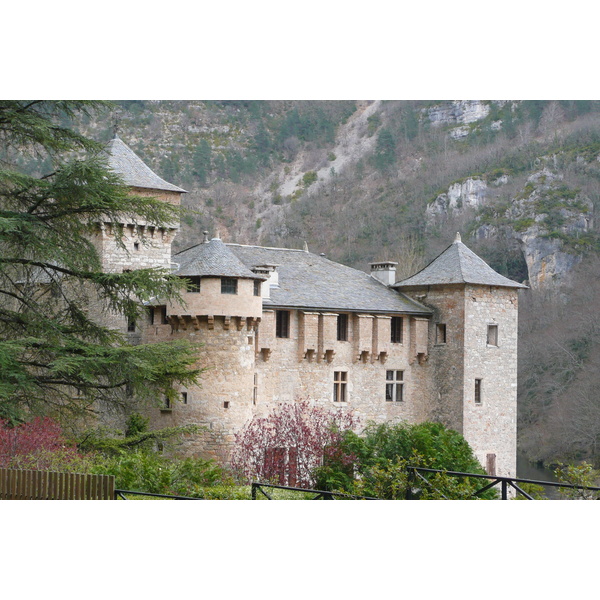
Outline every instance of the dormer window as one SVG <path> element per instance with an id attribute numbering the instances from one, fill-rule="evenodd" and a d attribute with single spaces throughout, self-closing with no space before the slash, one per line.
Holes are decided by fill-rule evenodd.
<path id="1" fill-rule="evenodd" d="M 237 294 L 237 279 L 233 278 L 221 278 L 221 294 Z"/>

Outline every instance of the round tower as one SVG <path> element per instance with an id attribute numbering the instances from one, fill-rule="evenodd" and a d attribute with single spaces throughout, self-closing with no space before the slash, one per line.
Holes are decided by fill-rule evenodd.
<path id="1" fill-rule="evenodd" d="M 153 426 L 162 427 L 195 423 L 203 427 L 203 432 L 188 441 L 188 452 L 214 456 L 226 461 L 236 433 L 253 415 L 255 380 L 255 332 L 262 315 L 262 286 L 265 276 L 252 271 L 241 262 L 218 237 L 173 255 L 173 261 L 176 266 L 174 274 L 186 280 L 187 286 L 180 303 L 161 304 L 156 302 L 152 309 L 152 324 L 147 328 L 146 342 L 184 338 L 198 346 L 198 366 L 204 369 L 199 385 L 182 391 L 181 401 L 171 406 L 166 406 L 152 415 Z"/>

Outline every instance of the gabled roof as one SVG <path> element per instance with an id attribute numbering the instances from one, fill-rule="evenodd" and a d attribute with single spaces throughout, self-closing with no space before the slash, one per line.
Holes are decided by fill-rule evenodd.
<path id="1" fill-rule="evenodd" d="M 329 260 L 325 257 L 301 250 L 227 244 L 230 251 L 234 254 L 250 269 L 266 265 L 277 265 L 278 285 L 270 288 L 270 298 L 264 301 L 264 307 L 295 308 L 309 310 L 322 310 L 393 314 L 407 314 L 430 315 L 432 311 L 421 304 L 390 288 L 366 273 Z"/>
<path id="2" fill-rule="evenodd" d="M 108 157 L 108 164 L 111 169 L 122 177 L 126 185 L 133 187 L 157 190 L 176 191 L 174 192 L 186 193 L 186 191 L 172 184 L 167 182 L 154 173 L 120 138 L 116 135 L 107 145 L 106 150 Z"/>
<path id="3" fill-rule="evenodd" d="M 176 254 L 171 259 L 180 266 L 174 274 L 179 276 L 224 277 L 232 277 L 258 279 L 266 279 L 261 275 L 254 273 L 242 263 L 218 237 L 209 241 L 192 247 Z"/>
<path id="4" fill-rule="evenodd" d="M 402 281 L 396 283 L 391 287 L 399 289 L 422 286 L 452 284 L 471 284 L 503 287 L 526 288 L 527 286 L 508 279 L 495 271 L 465 245 L 461 241 L 458 233 L 455 241 L 441 254 L 426 267 L 414 275 Z"/>

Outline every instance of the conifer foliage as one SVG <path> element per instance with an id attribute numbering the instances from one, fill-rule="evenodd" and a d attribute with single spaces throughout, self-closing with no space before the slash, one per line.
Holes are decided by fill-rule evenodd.
<path id="1" fill-rule="evenodd" d="M 173 383 L 189 383 L 197 378 L 192 347 L 184 343 L 131 346 L 123 335 L 99 324 L 91 315 L 90 307 L 99 302 L 102 307 L 133 319 L 143 313 L 142 301 L 151 297 L 179 298 L 179 281 L 158 269 L 145 269 L 110 275 L 101 272 L 99 256 L 89 237 L 99 221 L 121 223 L 123 217 L 139 217 L 157 226 L 169 224 L 178 216 L 174 207 L 157 199 L 131 196 L 117 175 L 108 170 L 99 144 L 79 134 L 73 126 L 77 118 L 108 107 L 97 102 L 25 101 L 0 101 L 0 417 L 16 423 L 29 415 L 92 410 L 99 399 L 113 405 L 122 402 L 127 392 L 149 397 L 174 396 Z"/>

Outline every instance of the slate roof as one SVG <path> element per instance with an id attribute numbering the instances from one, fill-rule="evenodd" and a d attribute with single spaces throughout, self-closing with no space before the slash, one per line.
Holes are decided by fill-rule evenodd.
<path id="1" fill-rule="evenodd" d="M 153 172 L 117 135 L 107 145 L 106 150 L 108 157 L 108 165 L 115 172 L 122 176 L 125 183 L 129 186 L 148 189 L 172 191 L 186 193 L 185 190 L 165 181 Z"/>
<path id="2" fill-rule="evenodd" d="M 258 279 L 266 279 L 261 275 L 254 273 L 218 238 L 214 238 L 208 242 L 197 245 L 173 255 L 172 261 L 180 266 L 174 274 L 179 276 L 230 277 Z"/>
<path id="3" fill-rule="evenodd" d="M 227 244 L 227 248 L 250 269 L 263 265 L 276 265 L 279 278 L 279 287 L 271 287 L 269 300 L 264 301 L 264 307 L 299 308 L 306 309 L 374 313 L 431 315 L 431 310 L 406 296 L 391 289 L 366 273 L 329 260 L 323 256 L 317 255 L 304 250 L 285 249 Z"/>
<path id="4" fill-rule="evenodd" d="M 422 270 L 409 278 L 393 284 L 393 288 L 400 289 L 418 286 L 453 284 L 473 284 L 503 287 L 526 288 L 527 286 L 508 279 L 495 271 L 459 240 L 461 235 L 457 235 L 455 241 L 441 254 Z"/>

